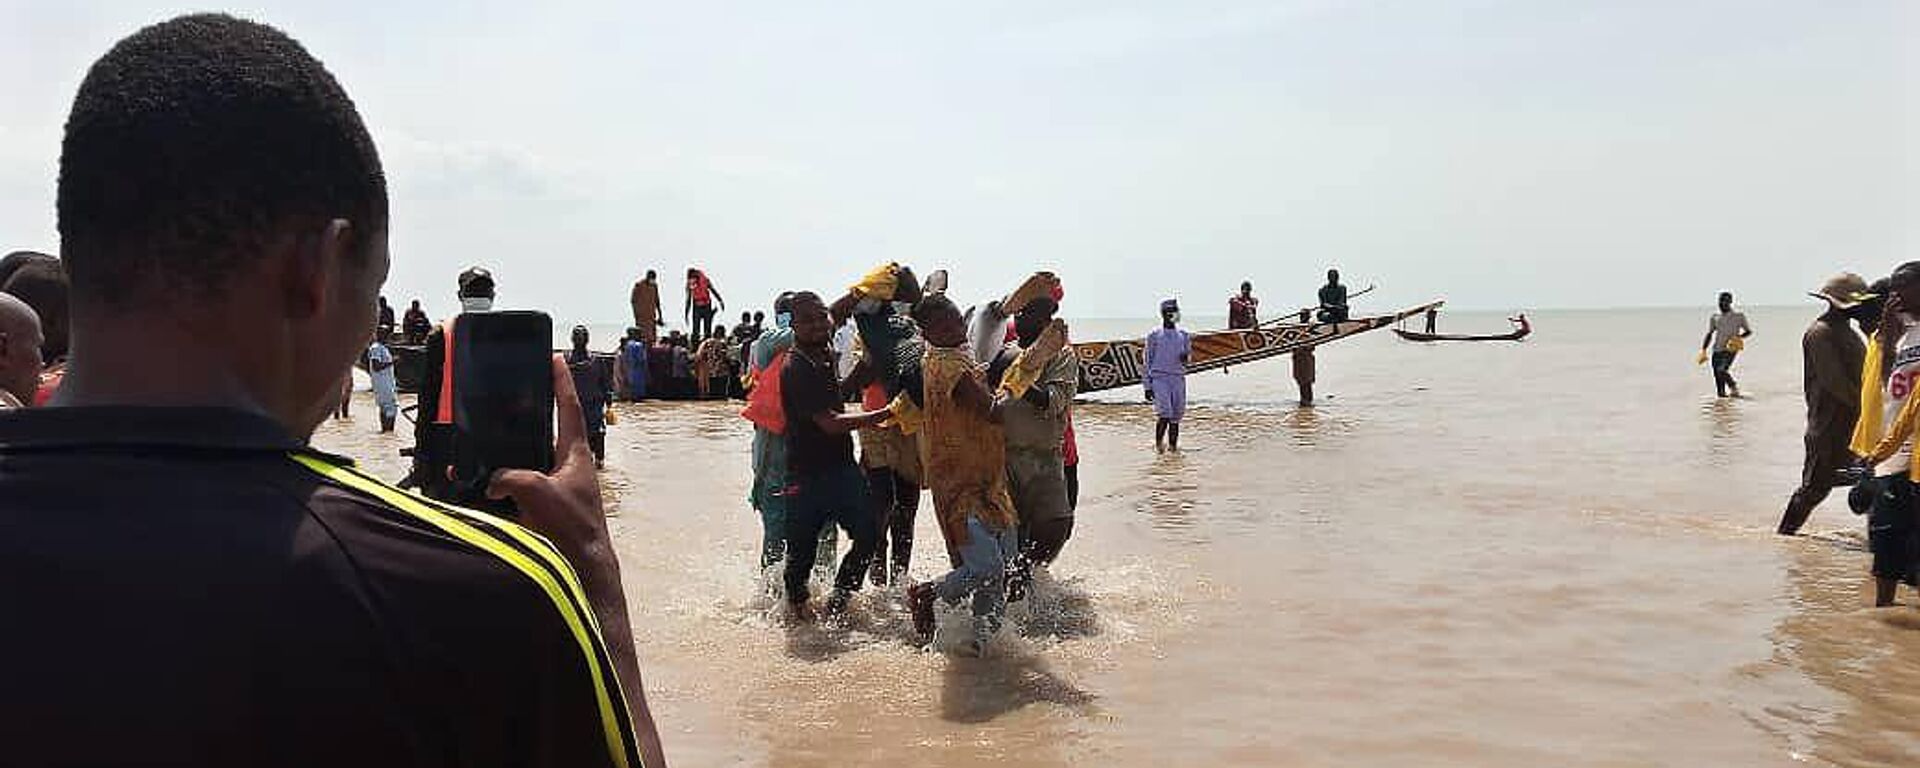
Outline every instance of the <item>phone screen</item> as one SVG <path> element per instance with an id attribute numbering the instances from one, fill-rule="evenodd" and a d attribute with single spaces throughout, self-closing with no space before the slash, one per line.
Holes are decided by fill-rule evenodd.
<path id="1" fill-rule="evenodd" d="M 554 406 L 551 319 L 545 313 L 528 311 L 466 313 L 457 320 L 454 388 L 455 472 L 467 504 L 481 504 L 487 479 L 498 469 L 519 468 L 547 471 L 552 468 Z"/>

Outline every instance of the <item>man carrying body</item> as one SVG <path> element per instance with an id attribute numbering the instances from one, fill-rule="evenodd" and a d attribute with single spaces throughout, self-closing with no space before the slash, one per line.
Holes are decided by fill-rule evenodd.
<path id="1" fill-rule="evenodd" d="M 1807 410 L 1807 427 L 1804 440 L 1805 454 L 1800 485 L 1789 500 L 1777 530 L 1780 535 L 1794 535 L 1833 487 L 1852 484 L 1852 479 L 1842 474 L 1856 459 L 1847 445 L 1859 416 L 1864 344 L 1849 323 L 1848 313 L 1868 299 L 1866 282 L 1856 274 L 1844 273 L 1829 279 L 1819 292 L 1810 294 L 1825 301 L 1828 309 L 1813 322 L 1803 336 L 1803 378 Z"/>
<path id="2" fill-rule="evenodd" d="M 1078 384 L 1078 360 L 1065 345 L 1066 326 L 1055 319 L 1059 304 L 1048 295 L 1032 299 L 1014 314 L 1014 327 L 1019 341 L 1004 348 L 989 370 L 989 384 L 1008 397 L 1001 414 L 1006 446 L 1006 470 L 1014 504 L 1019 517 L 1023 575 L 1034 565 L 1050 565 L 1071 535 L 1074 521 L 1065 474 L 1064 444 L 1067 421 Z"/>
<path id="3" fill-rule="evenodd" d="M 1238 293 L 1229 299 L 1229 329 L 1252 329 L 1258 327 L 1258 299 L 1253 296 L 1251 282 L 1243 282 Z"/>
<path id="4" fill-rule="evenodd" d="M 0 411 L 32 406 L 43 367 L 42 349 L 43 338 L 37 313 L 25 302 L 7 293 L 0 293 Z"/>
<path id="5" fill-rule="evenodd" d="M 365 348 L 377 322 L 375 298 L 388 270 L 386 186 L 377 155 L 352 103 L 319 62 L 278 30 L 220 15 L 192 15 L 151 26 L 116 44 L 85 76 L 66 124 L 56 195 L 62 257 L 72 281 L 74 362 L 53 406 L 0 416 L 0 528 L 0 615 L 24 630 L 0 633 L 0 720 L 8 764 L 254 766 L 444 765 L 663 766 L 635 662 L 625 597 L 579 428 L 578 401 L 557 364 L 560 464 L 551 475 L 515 471 L 492 478 L 492 493 L 515 498 L 527 527 L 417 500 L 306 444 L 335 402 L 341 375 Z"/>
<path id="6" fill-rule="evenodd" d="M 666 324 L 661 309 L 657 275 L 654 270 L 648 270 L 643 279 L 635 283 L 631 291 L 630 300 L 635 328 L 639 329 L 640 339 L 650 346 L 658 340 L 658 329 Z"/>
<path id="7" fill-rule="evenodd" d="M 942 294 L 934 293 L 921 300 L 914 313 L 928 343 L 921 364 L 923 431 L 927 462 L 926 470 L 940 527 L 948 549 L 959 561 L 956 568 L 935 581 L 915 585 L 908 590 L 908 604 L 917 634 L 924 640 L 931 639 L 935 628 L 934 599 L 955 604 L 971 595 L 974 626 L 968 649 L 977 656 L 1000 627 L 1006 601 L 1005 569 L 1017 550 L 1016 513 L 1007 488 L 1004 440 L 998 423 L 1002 409 L 988 389 L 966 346 L 968 330 L 959 310 Z"/>
<path id="8" fill-rule="evenodd" d="M 391 328 L 377 328 L 376 339 L 367 351 L 367 365 L 373 394 L 379 411 L 380 429 L 381 433 L 389 433 L 395 430 L 399 410 L 396 374 L 394 370 L 395 359 L 387 345 L 392 333 Z"/>
<path id="9" fill-rule="evenodd" d="M 1340 284 L 1339 270 L 1329 269 L 1327 273 L 1327 284 L 1320 288 L 1318 294 L 1319 310 L 1318 315 L 1321 322 L 1334 323 L 1347 321 L 1349 314 L 1349 298 L 1346 286 Z"/>
<path id="10" fill-rule="evenodd" d="M 1186 365 L 1190 359 L 1191 335 L 1177 327 L 1180 314 L 1178 302 L 1171 298 L 1161 303 L 1162 326 L 1146 336 L 1143 357 L 1143 381 L 1147 399 L 1154 404 L 1157 416 L 1156 429 L 1156 451 L 1179 450 L 1180 423 L 1184 415 L 1186 399 Z"/>
<path id="11" fill-rule="evenodd" d="M 846 413 L 834 359 L 828 348 L 834 324 L 822 299 L 810 292 L 800 292 L 791 297 L 793 348 L 781 374 L 782 405 L 785 416 L 788 471 L 785 584 L 786 596 L 796 618 L 805 622 L 814 616 L 808 601 L 808 574 L 814 566 L 820 528 L 835 522 L 846 531 L 852 544 L 836 573 L 833 592 L 824 608 L 829 615 L 845 611 L 852 592 L 860 590 L 879 535 L 865 501 L 863 477 L 854 461 L 852 433 L 861 427 L 879 424 L 889 416 L 886 410 Z"/>
<path id="12" fill-rule="evenodd" d="M 788 497 L 788 464 L 785 437 L 787 422 L 781 401 L 781 378 L 793 345 L 791 293 L 782 293 L 775 299 L 776 327 L 760 335 L 750 347 L 747 375 L 750 386 L 742 416 L 754 424 L 751 454 L 753 477 L 749 497 L 750 504 L 760 515 L 763 527 L 760 567 L 763 571 L 784 560 Z M 822 526 L 815 562 L 823 554 L 830 561 L 837 548 L 836 532 L 832 526 Z"/>
<path id="13" fill-rule="evenodd" d="M 1718 298 L 1719 312 L 1711 317 L 1706 335 L 1703 339 L 1701 353 L 1703 357 L 1708 357 L 1708 350 L 1712 349 L 1710 357 L 1718 397 L 1740 397 L 1739 386 L 1730 373 L 1737 355 L 1744 347 L 1745 339 L 1753 334 L 1745 314 L 1733 309 L 1733 294 L 1723 291 Z"/>

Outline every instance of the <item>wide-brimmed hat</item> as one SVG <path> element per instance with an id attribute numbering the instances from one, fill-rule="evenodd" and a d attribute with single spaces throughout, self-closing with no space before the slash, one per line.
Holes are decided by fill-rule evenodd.
<path id="1" fill-rule="evenodd" d="M 1808 295 L 1825 300 L 1834 307 L 1840 309 L 1851 309 L 1876 297 L 1869 289 L 1868 285 L 1862 277 L 1850 272 L 1842 272 L 1829 278 L 1820 289 Z"/>

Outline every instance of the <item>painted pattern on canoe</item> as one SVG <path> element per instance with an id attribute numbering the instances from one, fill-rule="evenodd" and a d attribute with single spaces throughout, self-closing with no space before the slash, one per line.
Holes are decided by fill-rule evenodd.
<path id="1" fill-rule="evenodd" d="M 1339 323 L 1277 323 L 1250 329 L 1193 333 L 1192 354 L 1187 369 L 1190 374 L 1254 362 L 1390 326 L 1401 320 L 1441 306 L 1437 301 L 1391 314 L 1355 317 Z M 1079 360 L 1080 377 L 1079 391 L 1083 393 L 1139 385 L 1143 378 L 1144 339 L 1076 343 L 1071 346 Z"/>

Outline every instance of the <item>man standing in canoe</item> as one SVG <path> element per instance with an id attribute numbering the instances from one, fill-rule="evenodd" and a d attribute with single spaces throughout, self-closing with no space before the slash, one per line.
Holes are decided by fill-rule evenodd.
<path id="1" fill-rule="evenodd" d="M 1238 293 L 1229 299 L 1229 329 L 1252 329 L 1258 327 L 1258 299 L 1252 295 L 1252 286 L 1250 282 L 1243 282 Z"/>
<path id="2" fill-rule="evenodd" d="M 648 270 L 643 279 L 635 283 L 631 292 L 630 300 L 634 321 L 634 326 L 639 332 L 639 337 L 644 344 L 651 346 L 658 340 L 658 329 L 666 323 L 661 312 L 657 275 L 654 270 Z"/>
<path id="3" fill-rule="evenodd" d="M 1147 399 L 1154 404 L 1158 418 L 1156 425 L 1156 451 L 1179 450 L 1180 422 L 1184 415 L 1186 399 L 1186 368 L 1191 352 L 1191 335 L 1177 326 L 1180 315 L 1177 299 L 1167 299 L 1161 303 L 1162 326 L 1146 336 L 1143 359 L 1144 381 Z"/>
<path id="4" fill-rule="evenodd" d="M 1864 344 L 1849 324 L 1848 313 L 1870 298 L 1866 281 L 1856 274 L 1843 273 L 1828 280 L 1819 292 L 1810 294 L 1827 302 L 1827 311 L 1818 317 L 1803 335 L 1804 383 L 1807 411 L 1803 471 L 1799 488 L 1792 494 L 1777 530 L 1780 535 L 1794 535 L 1834 486 L 1851 484 L 1841 473 L 1856 460 L 1848 445 L 1859 414 Z"/>
<path id="5" fill-rule="evenodd" d="M 1718 298 L 1719 311 L 1710 318 L 1707 332 L 1703 340 L 1701 350 L 1702 358 L 1710 358 L 1718 397 L 1740 397 L 1739 386 L 1730 373 L 1737 353 L 1743 350 L 1746 338 L 1751 336 L 1753 332 L 1744 313 L 1733 310 L 1733 295 L 1729 292 L 1722 292 Z"/>

